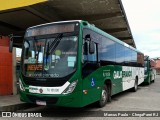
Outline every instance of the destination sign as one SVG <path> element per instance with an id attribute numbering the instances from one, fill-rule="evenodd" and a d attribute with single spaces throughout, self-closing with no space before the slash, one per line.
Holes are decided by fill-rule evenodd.
<path id="1" fill-rule="evenodd" d="M 42 65 L 40 64 L 38 65 L 28 65 L 27 70 L 30 71 L 42 70 Z"/>
<path id="2" fill-rule="evenodd" d="M 75 24 L 60 24 L 58 25 L 50 24 L 48 25 L 42 26 L 29 29 L 28 31 L 27 29 L 26 36 L 26 37 L 37 36 L 42 35 L 53 34 L 58 33 L 73 32 L 74 30 L 74 28 Z"/>

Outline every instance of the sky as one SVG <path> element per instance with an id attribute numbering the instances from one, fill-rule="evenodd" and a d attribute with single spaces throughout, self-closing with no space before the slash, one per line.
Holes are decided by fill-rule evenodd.
<path id="1" fill-rule="evenodd" d="M 127 17 L 132 34 L 136 45 L 137 49 L 144 53 L 145 55 L 149 55 L 152 58 L 156 57 L 160 57 L 160 0 L 121 0 L 123 4 Z"/>

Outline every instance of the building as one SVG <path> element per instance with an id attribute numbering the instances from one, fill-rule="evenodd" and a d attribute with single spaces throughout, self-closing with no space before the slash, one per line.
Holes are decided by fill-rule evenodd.
<path id="1" fill-rule="evenodd" d="M 156 58 L 158 59 L 154 59 L 156 63 L 154 67 L 156 70 L 156 72 L 159 76 L 160 74 L 160 59 Z"/>

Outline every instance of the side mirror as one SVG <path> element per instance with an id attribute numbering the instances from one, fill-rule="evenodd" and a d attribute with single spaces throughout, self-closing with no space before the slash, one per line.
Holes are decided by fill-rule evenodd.
<path id="1" fill-rule="evenodd" d="M 85 42 L 83 47 L 84 51 L 84 55 L 88 55 L 88 44 L 89 43 Z"/>
<path id="2" fill-rule="evenodd" d="M 93 41 L 90 41 L 89 44 L 89 52 L 90 54 L 94 54 L 95 52 L 95 45 Z"/>
<path id="3" fill-rule="evenodd" d="M 13 48 L 13 41 L 15 38 L 18 39 L 22 39 L 22 36 L 13 36 L 13 34 L 9 35 L 10 40 L 9 45 L 9 52 L 12 52 Z"/>
<path id="4" fill-rule="evenodd" d="M 85 39 L 89 41 L 89 52 L 90 54 L 94 54 L 95 52 L 95 48 L 94 43 L 95 42 L 91 41 L 91 37 L 90 34 L 87 34 L 85 37 Z"/>

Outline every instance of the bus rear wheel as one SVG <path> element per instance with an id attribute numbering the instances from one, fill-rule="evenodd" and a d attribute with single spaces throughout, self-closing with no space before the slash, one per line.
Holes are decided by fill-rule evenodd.
<path id="1" fill-rule="evenodd" d="M 154 83 L 155 81 L 155 76 L 154 74 L 154 78 L 152 82 Z"/>
<path id="2" fill-rule="evenodd" d="M 101 93 L 101 98 L 98 102 L 98 106 L 100 107 L 104 107 L 106 104 L 108 100 L 109 96 L 108 90 L 109 91 L 106 85 L 104 85 Z"/>
<path id="3" fill-rule="evenodd" d="M 136 92 L 138 88 L 138 78 L 136 78 L 135 81 L 134 87 L 132 89 L 133 92 Z"/>
<path id="4" fill-rule="evenodd" d="M 151 83 L 151 76 L 149 76 L 147 84 L 148 85 L 152 84 Z"/>

